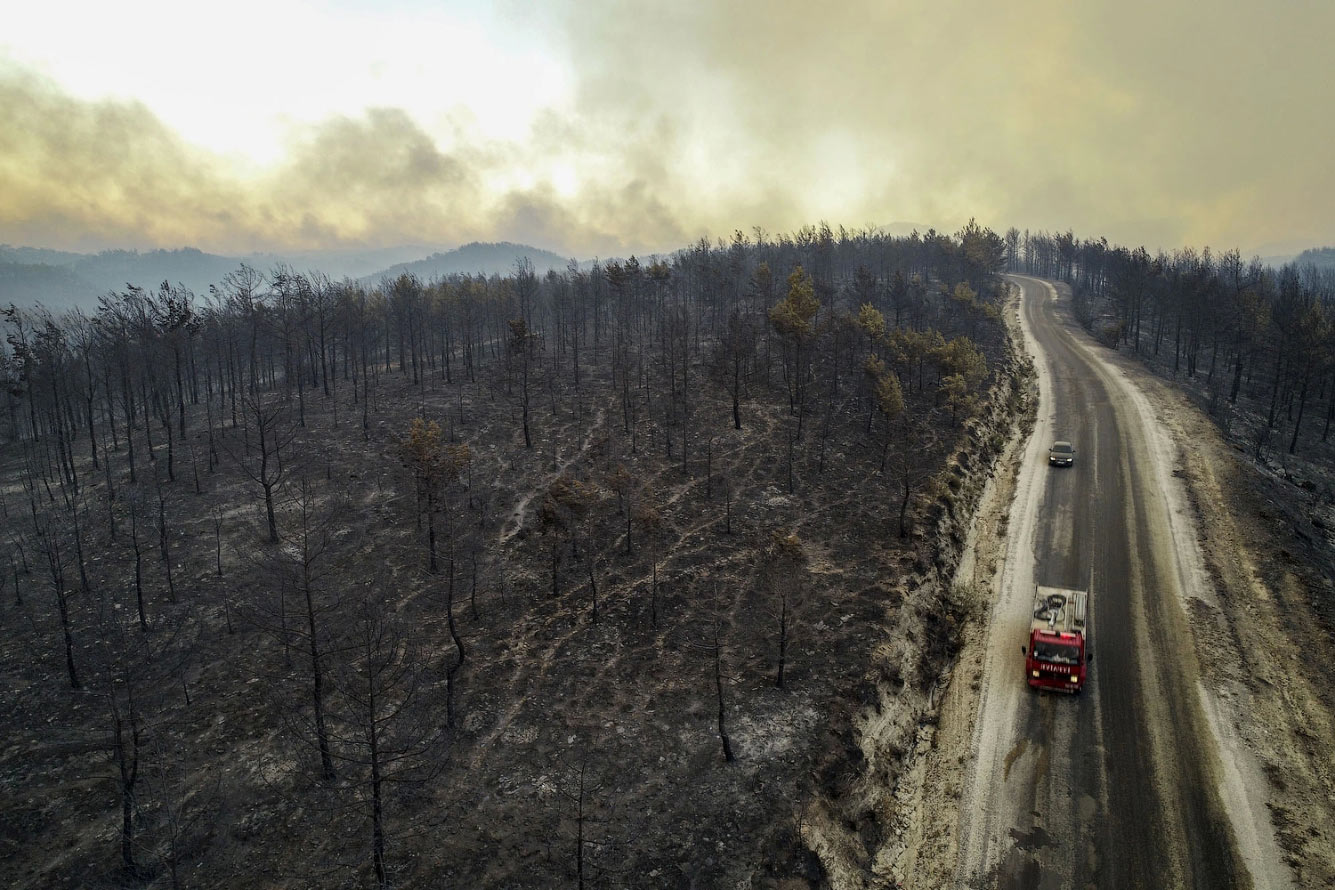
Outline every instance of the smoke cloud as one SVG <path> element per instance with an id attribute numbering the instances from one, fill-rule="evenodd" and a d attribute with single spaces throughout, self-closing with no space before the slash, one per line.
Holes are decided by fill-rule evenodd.
<path id="1" fill-rule="evenodd" d="M 520 21 L 519 7 L 508 7 L 518 27 L 545 29 L 572 80 L 574 98 L 537 116 L 520 139 L 485 138 L 462 116 L 442 122 L 419 120 L 400 107 L 374 107 L 291 128 L 284 158 L 260 170 L 182 139 L 146 106 L 132 101 L 79 99 L 20 67 L 0 69 L 0 241 L 75 249 L 194 246 L 218 252 L 484 240 L 525 241 L 580 256 L 660 251 L 736 230 L 788 231 L 820 220 L 856 227 L 912 218 L 950 231 L 972 216 L 989 226 L 1060 230 L 1158 249 L 1187 244 L 1258 249 L 1275 242 L 1335 243 L 1332 87 L 1321 41 L 1335 29 L 1335 6 L 1314 0 L 1223 2 L 1204 9 L 1185 0 L 1109 2 L 943 0 L 931 3 L 855 0 L 819 10 L 794 1 L 659 4 L 640 0 L 582 0 Z"/>
<path id="2" fill-rule="evenodd" d="M 729 161 L 692 171 L 734 211 L 783 229 L 821 217 L 851 222 L 920 219 L 952 228 L 973 215 L 988 225 L 1064 229 L 1152 247 L 1189 243 L 1250 247 L 1277 240 L 1335 240 L 1335 166 L 1328 162 L 1335 117 L 1325 112 L 1335 93 L 1322 44 L 1335 27 L 1335 6 L 1313 0 L 1283 3 L 1225 2 L 1205 7 L 1181 0 L 1116 2 L 1029 0 L 1001 4 L 956 0 L 928 3 L 857 0 L 822 8 L 791 1 L 673 4 L 667 13 L 651 2 L 581 2 L 567 20 L 588 108 L 666 109 L 698 154 Z M 701 216 L 716 228 L 723 221 L 702 201 Z M 738 190 L 752 189 L 757 199 L 747 204 Z"/>

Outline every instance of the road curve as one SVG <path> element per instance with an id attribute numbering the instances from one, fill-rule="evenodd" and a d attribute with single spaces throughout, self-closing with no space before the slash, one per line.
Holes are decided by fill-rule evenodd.
<path id="1" fill-rule="evenodd" d="M 1186 578 L 1162 486 L 1173 458 L 1149 436 L 1128 387 L 1076 337 L 1069 307 L 1046 282 L 1012 275 L 1021 290 L 1021 327 L 1038 373 L 1039 403 L 1036 427 L 1024 454 L 1010 515 L 1007 547 L 989 630 L 968 772 L 960 803 L 958 888 L 1244 888 L 1253 886 L 1218 793 L 1219 762 L 1198 694 L 1198 669 L 1181 605 Z M 1075 697 L 1034 693 L 1023 681 L 1023 655 L 1034 583 L 1091 589 L 1090 648 L 1096 654 L 1085 693 Z M 1070 469 L 1048 468 L 1045 452 L 1053 439 L 1070 439 L 1078 450 Z"/>

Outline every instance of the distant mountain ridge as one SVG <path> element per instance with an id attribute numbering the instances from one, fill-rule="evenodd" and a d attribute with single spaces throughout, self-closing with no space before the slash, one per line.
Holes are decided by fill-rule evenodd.
<path id="1" fill-rule="evenodd" d="M 106 251 L 77 260 L 69 266 L 78 276 L 96 285 L 99 294 L 126 289 L 131 284 L 147 288 L 155 288 L 164 281 L 182 285 L 198 294 L 206 294 L 210 285 L 219 282 L 240 264 L 237 259 L 205 253 L 192 247 L 176 250 L 159 250 L 142 253 L 122 250 Z"/>
<path id="2" fill-rule="evenodd" d="M 7 244 L 0 244 L 0 263 L 47 265 L 65 265 L 84 258 L 89 255 L 84 254 L 40 248 L 22 247 L 13 247 Z"/>
<path id="3" fill-rule="evenodd" d="M 360 279 L 391 266 L 416 260 L 440 249 L 437 245 L 412 244 L 386 248 L 332 250 L 318 250 L 277 253 L 255 253 L 238 258 L 259 271 L 267 271 L 279 265 L 286 265 L 299 272 L 318 271 L 337 281 L 345 278 Z"/>
<path id="4" fill-rule="evenodd" d="M 507 275 L 514 272 L 519 261 L 526 258 L 532 264 L 534 272 L 541 275 L 550 270 L 564 271 L 572 260 L 546 250 L 509 242 L 487 243 L 473 242 L 450 251 L 438 253 L 417 261 L 397 264 L 360 280 L 364 283 L 375 284 L 384 278 L 394 279 L 403 274 L 414 275 L 423 281 L 455 275 Z"/>
<path id="5" fill-rule="evenodd" d="M 1335 247 L 1324 247 L 1320 248 L 1313 248 L 1305 250 L 1294 258 L 1293 262 L 1299 266 L 1312 265 L 1322 269 L 1335 269 Z"/>
<path id="6" fill-rule="evenodd" d="M 193 248 L 141 252 L 130 250 L 108 250 L 93 255 L 0 245 L 0 305 L 17 304 L 23 306 L 40 302 L 54 310 L 81 307 L 91 309 L 102 294 L 125 290 L 129 285 L 155 289 L 163 280 L 182 285 L 199 295 L 207 294 L 209 286 L 218 282 L 242 263 L 241 259 L 208 254 Z"/>
<path id="7" fill-rule="evenodd" d="M 72 308 L 75 304 L 90 307 L 95 303 L 95 296 L 102 292 L 67 266 L 42 263 L 25 263 L 6 261 L 0 254 L 0 307 L 6 307 L 11 303 L 24 306 L 40 303 L 54 309 Z M 93 295 L 93 300 L 82 299 L 82 295 Z"/>
<path id="8" fill-rule="evenodd" d="M 253 254 L 233 257 L 211 254 L 192 248 L 147 251 L 107 250 L 93 255 L 0 244 L 0 306 L 42 304 L 57 312 L 78 306 L 91 311 L 101 295 L 124 290 L 130 285 L 153 289 L 164 281 L 182 285 L 201 297 L 243 263 L 265 273 L 278 266 L 288 266 L 300 273 L 322 273 L 337 281 L 348 277 L 371 287 L 406 272 L 426 281 L 455 274 L 507 275 L 514 272 L 518 260 L 526 257 L 539 275 L 551 269 L 564 270 L 570 260 L 552 252 L 524 244 L 475 242 L 444 252 L 424 244 L 383 248 Z"/>

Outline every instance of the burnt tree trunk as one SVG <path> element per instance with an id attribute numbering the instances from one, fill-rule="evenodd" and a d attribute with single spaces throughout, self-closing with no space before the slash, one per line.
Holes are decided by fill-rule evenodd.
<path id="1" fill-rule="evenodd" d="M 726 719 L 722 666 L 722 655 L 717 633 L 716 631 L 713 648 L 714 660 L 714 670 L 718 709 L 717 714 L 718 732 L 726 762 L 732 763 L 735 758 L 726 728 L 725 717 Z"/>

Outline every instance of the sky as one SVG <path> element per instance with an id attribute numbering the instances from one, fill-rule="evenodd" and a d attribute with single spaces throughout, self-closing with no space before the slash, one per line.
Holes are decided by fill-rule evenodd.
<path id="1" fill-rule="evenodd" d="M 1325 0 L 848 0 L 834 4 L 765 0 L 553 0 L 543 3 L 402 0 L 238 0 L 210 5 L 180 0 L 124 0 L 116 3 L 0 0 L 0 243 L 81 251 L 191 247 L 221 253 L 516 240 L 581 258 L 670 251 L 703 238 L 785 233 L 822 221 L 855 229 L 906 221 L 952 233 L 971 218 L 996 230 L 1064 231 L 1153 250 L 1208 246 L 1264 255 L 1335 243 L 1335 82 L 1327 45 L 1335 29 L 1335 3 Z"/>

